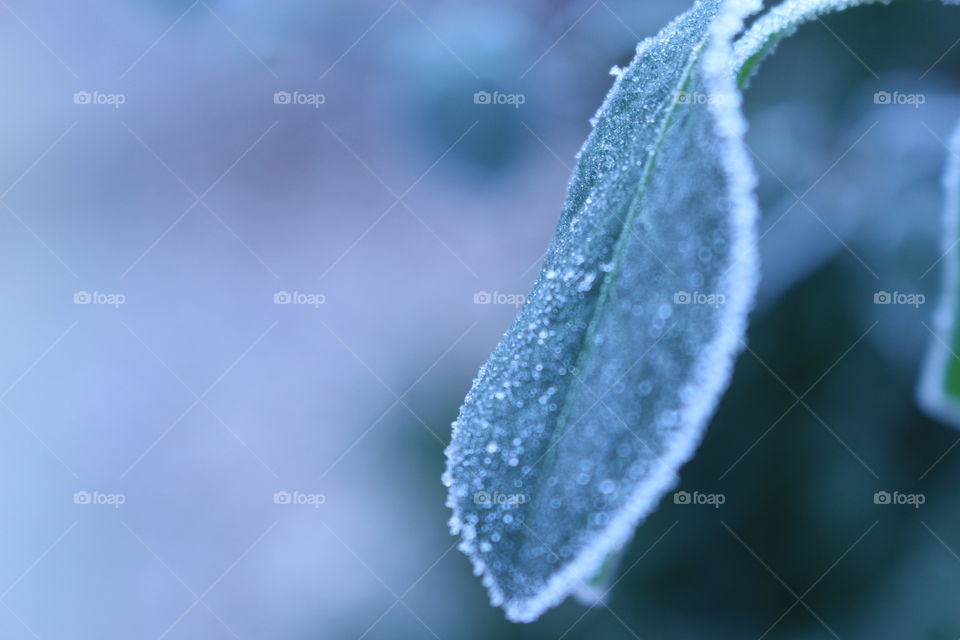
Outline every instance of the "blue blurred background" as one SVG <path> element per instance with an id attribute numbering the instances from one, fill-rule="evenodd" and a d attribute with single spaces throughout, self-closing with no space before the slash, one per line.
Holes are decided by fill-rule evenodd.
<path id="1" fill-rule="evenodd" d="M 635 45 L 689 5 L 674 0 L 384 1 L 61 3 L 0 0 L 0 267 L 0 323 L 0 638 L 927 638 L 960 637 L 960 521 L 956 507 L 960 468 L 957 433 L 918 414 L 913 394 L 938 285 L 940 179 L 960 88 L 958 14 L 930 0 L 864 8 L 807 26 L 764 67 L 747 96 L 750 145 L 761 181 L 764 280 L 749 344 L 697 459 L 683 470 L 680 489 L 725 495 L 722 508 L 674 504 L 670 497 L 639 531 L 624 560 L 624 574 L 604 606 L 563 605 L 533 625 L 512 626 L 494 609 L 447 531 L 440 476 L 449 426 L 474 374 L 512 318 L 552 234 L 576 151 L 610 82 L 609 68 L 630 61 Z M 881 291 L 926 295 L 920 306 L 873 304 Z M 924 496 L 921 506 L 875 504 L 877 491 Z M 885 103 L 876 93 L 923 96 L 922 105 Z"/>

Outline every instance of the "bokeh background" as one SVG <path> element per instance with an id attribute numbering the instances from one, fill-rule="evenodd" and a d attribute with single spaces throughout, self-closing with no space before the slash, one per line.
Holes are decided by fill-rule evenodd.
<path id="1" fill-rule="evenodd" d="M 683 469 L 679 489 L 724 495 L 721 507 L 675 504 L 670 495 L 638 531 L 606 605 L 565 604 L 530 626 L 505 623 L 447 533 L 441 474 L 450 424 L 473 376 L 515 314 L 514 300 L 528 290 L 555 225 L 575 154 L 610 83 L 609 67 L 628 62 L 636 45 L 688 6 L 674 0 L 290 1 L 274 4 L 204 0 L 65 3 L 0 0 L 0 297 L 0 638 L 370 638 L 906 638 L 960 637 L 960 450 L 957 431 L 923 417 L 913 396 L 940 281 L 943 144 L 960 112 L 960 13 L 930 0 L 908 0 L 856 10 L 806 26 L 766 64 L 747 95 L 748 141 L 760 178 L 764 280 L 746 351 L 697 457 Z M 873 304 L 880 291 L 926 295 L 918 306 Z M 878 490 L 922 497 L 922 506 L 875 504 Z M 879 91 L 923 97 L 923 104 L 877 104 Z M 475 104 L 478 90 L 515 97 L 512 104 Z"/>

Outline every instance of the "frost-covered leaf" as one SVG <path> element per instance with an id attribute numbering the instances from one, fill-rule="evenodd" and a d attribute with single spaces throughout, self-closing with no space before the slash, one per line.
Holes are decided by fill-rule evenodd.
<path id="1" fill-rule="evenodd" d="M 605 558 L 627 542 L 637 524 L 675 482 L 677 468 L 690 457 L 729 377 L 744 329 L 756 282 L 754 176 L 741 141 L 743 129 L 738 94 L 728 70 L 733 38 L 760 0 L 703 0 L 653 38 L 641 43 L 632 65 L 621 71 L 594 121 L 595 127 L 580 153 L 558 228 L 541 272 L 524 307 L 479 374 L 454 425 L 444 482 L 450 487 L 451 526 L 497 604 L 515 621 L 532 621 L 598 572 Z"/>
<path id="2" fill-rule="evenodd" d="M 893 0 L 787 0 L 760 17 L 736 43 L 730 68 L 736 76 L 738 87 L 745 87 L 763 59 L 773 52 L 780 41 L 796 32 L 798 27 L 829 13 L 844 10 L 858 5 L 875 4 L 888 4 Z"/>
<path id="3" fill-rule="evenodd" d="M 479 374 L 454 425 L 444 480 L 453 514 L 450 525 L 490 593 L 512 621 L 530 621 L 574 591 L 583 597 L 602 598 L 610 566 L 638 523 L 675 482 L 677 469 L 690 457 L 730 375 L 756 287 L 754 172 L 743 146 L 739 91 L 766 55 L 799 26 L 829 12 L 885 0 L 789 0 L 758 20 L 733 47 L 746 17 L 760 7 L 759 0 L 703 0 L 639 48 L 629 68 L 615 71 L 616 81 L 594 121 L 595 127 L 580 153 L 554 240 L 526 304 Z M 953 396 L 960 398 L 960 359 L 945 360 L 941 352 L 930 370 L 943 372 Z M 957 173 L 953 168 L 951 238 L 957 235 Z M 960 330 L 941 321 L 940 332 L 960 348 Z M 960 267 L 954 261 L 952 293 Z"/>
<path id="4" fill-rule="evenodd" d="M 607 554 L 592 576 L 584 580 L 579 581 L 573 585 L 572 593 L 574 597 L 584 605 L 593 606 L 606 601 L 607 596 L 615 583 L 620 571 L 620 565 L 624 556 L 625 548 L 621 547 Z"/>
<path id="5" fill-rule="evenodd" d="M 960 243 L 960 123 L 949 141 L 948 163 L 943 182 L 946 197 L 943 219 L 943 275 L 942 294 L 934 319 L 935 336 L 928 354 L 919 389 L 920 404 L 931 414 L 956 426 L 960 426 L 960 344 L 960 297 L 957 292 L 960 285 L 960 255 L 957 248 Z"/>
<path id="6" fill-rule="evenodd" d="M 945 204 L 943 215 L 943 291 L 934 319 L 934 331 L 918 390 L 919 403 L 929 414 L 960 428 L 960 294 L 960 257 L 957 252 L 960 241 L 960 124 L 949 142 L 948 166 L 944 176 Z M 745 86 L 762 61 L 784 37 L 789 36 L 800 26 L 830 12 L 846 9 L 857 5 L 879 3 L 888 4 L 893 0 L 787 0 L 757 20 L 735 44 L 731 69 L 737 78 L 738 86 Z M 944 4 L 960 4 L 955 0 L 944 0 Z"/>

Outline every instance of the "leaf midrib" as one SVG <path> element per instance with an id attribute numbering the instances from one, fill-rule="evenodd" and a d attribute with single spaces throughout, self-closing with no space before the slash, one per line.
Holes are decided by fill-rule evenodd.
<path id="1" fill-rule="evenodd" d="M 680 80 L 671 93 L 671 97 L 662 125 L 654 142 L 653 149 L 644 165 L 643 172 L 637 189 L 628 208 L 622 230 L 618 234 L 612 261 L 614 266 L 603 279 L 597 303 L 590 317 L 590 322 L 582 340 L 580 352 L 570 373 L 575 377 L 592 353 L 592 345 L 601 314 L 609 298 L 613 283 L 618 273 L 623 254 L 634 224 L 640 213 L 639 203 L 651 176 L 654 165 L 673 120 L 673 116 L 679 106 L 678 95 L 689 84 L 709 37 L 707 32 L 691 50 L 690 58 Z M 543 468 L 551 467 L 556 458 L 556 446 L 564 434 L 563 427 L 569 418 L 573 400 L 577 392 L 571 388 L 564 400 L 564 405 L 557 419 L 557 425 L 552 435 Z M 531 506 L 539 502 L 541 494 L 539 489 L 543 483 L 544 473 L 539 473 L 534 482 L 538 490 L 531 501 Z"/>

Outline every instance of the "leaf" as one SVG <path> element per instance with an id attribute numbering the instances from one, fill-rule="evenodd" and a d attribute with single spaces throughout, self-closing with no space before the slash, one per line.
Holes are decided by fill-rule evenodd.
<path id="1" fill-rule="evenodd" d="M 888 4 L 893 0 L 787 0 L 769 11 L 757 20 L 736 42 L 730 68 L 736 77 L 738 87 L 745 88 L 762 61 L 775 50 L 776 46 L 784 39 L 795 33 L 799 26 L 817 19 L 828 13 L 844 10 L 855 6 L 880 3 Z"/>
<path id="2" fill-rule="evenodd" d="M 593 606 L 605 602 L 610 591 L 615 583 L 619 573 L 619 568 L 626 548 L 622 547 L 615 551 L 608 553 L 592 576 L 573 585 L 572 594 L 578 601 L 587 606 Z"/>
<path id="3" fill-rule="evenodd" d="M 480 372 L 453 427 L 444 482 L 449 486 L 450 525 L 497 605 L 502 605 L 511 621 L 532 621 L 594 575 L 607 555 L 619 549 L 676 478 L 676 469 L 691 456 L 721 392 L 727 385 L 756 285 L 753 172 L 740 140 L 743 128 L 737 93 L 727 69 L 734 37 L 759 0 L 703 0 L 656 36 L 640 44 L 635 61 L 617 76 L 579 157 L 556 234 L 526 305 Z"/>
<path id="4" fill-rule="evenodd" d="M 941 298 L 934 316 L 934 339 L 928 352 L 918 391 L 920 405 L 930 414 L 955 426 L 960 426 L 960 359 L 957 355 L 960 351 L 960 302 L 957 297 L 960 284 L 960 258 L 956 248 L 960 240 L 960 124 L 957 125 L 948 146 L 948 162 L 943 181 L 946 198 L 943 217 L 944 225 L 942 245 L 944 266 Z"/>
<path id="5" fill-rule="evenodd" d="M 960 258 L 956 249 L 960 241 L 960 123 L 947 146 L 949 152 L 948 163 L 943 181 L 946 198 L 943 216 L 943 281 L 941 298 L 934 316 L 934 329 L 918 388 L 918 402 L 929 415 L 960 428 L 960 323 L 960 300 L 957 295 L 960 284 Z M 778 6 L 760 18 L 735 44 L 732 68 L 739 86 L 745 86 L 762 61 L 783 38 L 793 33 L 799 25 L 818 18 L 828 12 L 846 9 L 856 5 L 878 3 L 888 4 L 893 0 L 790 0 Z M 945 4 L 960 4 L 957 0 L 943 0 Z"/>
<path id="6" fill-rule="evenodd" d="M 444 481 L 449 488 L 450 528 L 490 592 L 491 599 L 513 621 L 531 621 L 572 593 L 600 600 L 618 553 L 640 521 L 675 482 L 677 469 L 691 456 L 731 374 L 756 288 L 755 177 L 741 138 L 745 129 L 737 86 L 745 85 L 764 57 L 799 26 L 828 12 L 884 0 L 789 0 L 762 17 L 733 45 L 746 17 L 759 8 L 759 0 L 702 0 L 654 37 L 641 43 L 629 68 L 615 71 L 616 81 L 594 120 L 595 127 L 581 151 L 555 237 L 528 300 L 476 379 L 454 424 Z M 953 357 L 945 376 L 954 399 L 960 398 L 960 359 Z M 950 237 L 957 236 L 957 166 L 953 166 Z M 960 346 L 960 328 L 941 321 L 941 333 Z M 960 265 L 951 261 L 953 291 Z M 953 296 L 944 317 L 958 305 Z"/>

